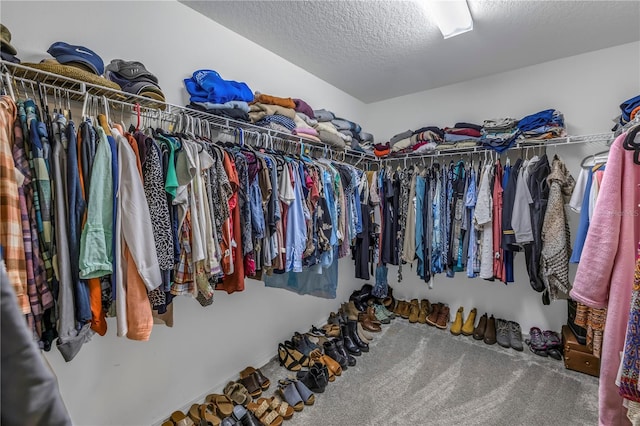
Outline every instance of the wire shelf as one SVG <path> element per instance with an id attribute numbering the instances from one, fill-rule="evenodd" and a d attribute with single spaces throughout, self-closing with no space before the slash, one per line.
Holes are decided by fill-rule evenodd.
<path id="1" fill-rule="evenodd" d="M 5 78 L 3 82 L 20 93 L 21 91 L 27 96 L 34 95 L 40 86 L 49 95 L 55 96 L 60 94 L 72 101 L 79 102 L 85 102 L 88 97 L 101 98 L 109 102 L 110 106 L 129 112 L 135 112 L 137 107 L 148 112 L 155 113 L 157 117 L 171 117 L 176 120 L 182 120 L 185 116 L 198 120 L 214 128 L 234 131 L 238 129 L 256 134 L 267 135 L 278 140 L 296 143 L 301 146 L 301 151 L 305 151 L 305 147 L 330 153 L 333 151 L 330 146 L 303 137 L 265 128 L 248 123 L 181 106 L 168 103 L 90 83 L 38 69 L 5 61 L 0 61 L 0 65 Z M 343 150 L 334 150 L 340 155 L 361 161 L 365 160 L 376 161 L 376 157 L 371 153 L 346 148 Z"/>

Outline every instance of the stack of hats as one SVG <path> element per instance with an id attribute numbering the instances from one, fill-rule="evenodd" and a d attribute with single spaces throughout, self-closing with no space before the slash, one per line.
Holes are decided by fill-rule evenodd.
<path id="1" fill-rule="evenodd" d="M 105 77 L 117 84 L 125 92 L 150 98 L 161 102 L 165 102 L 164 94 L 159 86 L 157 77 L 147 70 L 145 66 L 141 62 L 133 61 L 127 61 L 120 59 L 113 59 L 105 69 Z"/>
<path id="2" fill-rule="evenodd" d="M 544 140 L 553 138 L 566 136 L 563 114 L 559 111 L 554 109 L 548 109 L 527 116 L 518 121 L 518 127 L 523 137 L 527 140 Z"/>
<path id="3" fill-rule="evenodd" d="M 11 32 L 2 24 L 0 24 L 0 37 L 1 49 L 0 51 L 2 60 L 14 63 L 20 63 L 20 60 L 15 56 L 17 53 L 16 49 L 11 44 Z"/>
<path id="4" fill-rule="evenodd" d="M 475 146 L 480 142 L 482 134 L 481 132 L 482 128 L 481 126 L 470 123 L 460 122 L 455 124 L 453 128 L 444 127 L 444 142 L 437 147 L 437 149 L 466 148 Z"/>
<path id="5" fill-rule="evenodd" d="M 56 59 L 46 59 L 39 63 L 24 63 L 23 65 L 55 74 L 62 75 L 74 79 L 116 90 L 121 90 L 118 85 L 102 77 L 104 70 L 104 65 L 100 56 L 90 49 L 86 47 L 77 45 L 73 45 L 63 42 L 54 42 L 47 51 L 51 55 Z"/>
<path id="6" fill-rule="evenodd" d="M 640 116 L 640 94 L 623 102 L 620 106 L 621 114 L 617 120 L 618 122 L 613 130 L 617 130 L 617 128 L 625 125 Z"/>
<path id="7" fill-rule="evenodd" d="M 195 109 L 230 118 L 236 120 L 249 121 L 249 107 L 248 103 L 254 100 L 253 93 L 246 83 L 229 80 L 225 80 L 214 70 L 201 69 L 194 72 L 192 77 L 184 80 L 185 87 L 190 96 L 190 103 L 189 108 Z"/>
<path id="8" fill-rule="evenodd" d="M 520 131 L 518 127 L 518 121 L 512 118 L 499 118 L 497 119 L 485 120 L 481 133 L 482 133 L 481 141 L 483 145 L 496 151 L 501 153 L 509 149 L 520 135 Z"/>

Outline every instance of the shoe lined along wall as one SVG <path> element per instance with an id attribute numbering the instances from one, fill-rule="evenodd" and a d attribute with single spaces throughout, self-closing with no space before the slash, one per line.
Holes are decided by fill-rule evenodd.
<path id="1" fill-rule="evenodd" d="M 107 58 L 138 59 L 157 75 L 168 102 L 187 104 L 181 80 L 194 69 L 213 68 L 228 78 L 249 82 L 251 87 L 266 93 L 299 96 L 315 107 L 331 109 L 359 123 L 379 140 L 386 140 L 403 128 L 418 128 L 429 117 L 429 123 L 481 122 L 486 118 L 500 116 L 523 116 L 552 106 L 563 112 L 570 135 L 607 132 L 620 102 L 638 93 L 638 60 L 638 43 L 629 44 L 534 66 L 415 95 L 367 105 L 178 3 L 133 4 L 128 18 L 106 3 L 64 4 L 65 14 L 79 24 L 73 29 L 26 14 L 24 4 L 10 2 L 3 5 L 1 19 L 13 32 L 13 44 L 19 48 L 23 60 L 41 58 L 50 44 L 58 39 L 89 46 Z M 228 295 L 217 291 L 213 305 L 203 310 L 194 301 L 179 297 L 174 302 L 175 323 L 173 328 L 155 326 L 148 343 L 137 344 L 115 337 L 115 321 L 108 318 L 109 332 L 86 343 L 73 361 L 67 364 L 55 350 L 46 355 L 57 375 L 62 393 L 75 424 L 147 424 L 163 418 L 173 408 L 198 399 L 217 387 L 222 388 L 234 374 L 247 365 L 261 365 L 274 355 L 275 347 L 303 325 L 324 324 L 327 315 L 366 281 L 355 279 L 354 263 L 348 257 L 338 264 L 339 283 L 334 300 L 298 295 L 278 289 L 265 288 L 261 282 L 247 279 L 244 292 Z M 432 290 L 416 274 L 416 265 L 403 264 L 402 281 L 397 283 L 397 267 L 390 265 L 387 279 L 399 300 L 424 299 L 446 302 L 453 313 L 460 306 L 491 314 L 520 324 L 525 332 L 534 326 L 557 331 L 566 320 L 566 304 L 559 301 L 545 307 L 530 286 L 524 256 L 515 256 L 513 285 L 468 278 L 459 273 L 453 278 L 435 276 Z M 134 16 L 145 16 L 157 21 L 170 20 L 176 30 L 166 34 L 153 34 L 141 30 L 132 44 L 131 33 L 114 34 L 107 41 L 96 34 L 94 26 L 81 16 L 114 16 L 126 27 L 136 28 Z M 582 159 L 604 147 L 584 145 L 556 148 L 567 168 L 577 177 Z M 61 5 L 38 3 L 43 16 L 59 13 Z M 196 49 L 193 40 L 214 39 L 226 41 L 213 46 Z M 568 213 L 572 236 L 577 229 L 577 216 Z M 545 94 L 532 88 L 542 85 L 548 88 Z M 174 371 L 175 360 L 184 366 Z M 524 88 L 521 82 L 526 79 L 532 83 Z M 83 396 L 89 394 L 97 395 L 89 400 Z M 110 31 L 105 18 L 104 31 Z M 575 69 L 590 70 L 576 74 Z M 78 373 L 85 379 L 77 382 Z M 375 273 L 369 281 L 374 285 Z M 37 26 L 37 34 L 30 30 Z"/>

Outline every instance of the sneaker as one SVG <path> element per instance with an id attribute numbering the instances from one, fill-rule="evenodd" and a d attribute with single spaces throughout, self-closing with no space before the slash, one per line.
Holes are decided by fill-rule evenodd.
<path id="1" fill-rule="evenodd" d="M 505 348 L 510 348 L 510 327 L 508 321 L 501 319 L 496 319 L 496 340 L 499 345 Z"/>
<path id="2" fill-rule="evenodd" d="M 381 305 L 375 304 L 373 305 L 374 309 L 374 314 L 375 318 L 383 324 L 388 324 L 391 322 L 390 321 L 389 317 L 385 314 L 381 308 Z"/>
<path id="3" fill-rule="evenodd" d="M 548 357 L 546 343 L 541 331 L 538 327 L 531 327 L 529 334 L 529 339 L 526 339 L 525 342 L 529 347 L 531 352 L 537 355 L 544 357 Z"/>
<path id="4" fill-rule="evenodd" d="M 514 321 L 509 321 L 509 343 L 511 348 L 518 351 L 523 351 L 523 347 L 521 329 L 520 325 Z"/>

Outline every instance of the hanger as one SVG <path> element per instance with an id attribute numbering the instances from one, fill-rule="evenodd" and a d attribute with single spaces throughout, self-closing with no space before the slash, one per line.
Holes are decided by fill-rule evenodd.
<path id="1" fill-rule="evenodd" d="M 640 124 L 632 126 L 628 131 L 623 142 L 623 148 L 634 152 L 633 158 L 634 164 L 640 165 L 640 137 L 638 137 L 640 130 Z"/>

